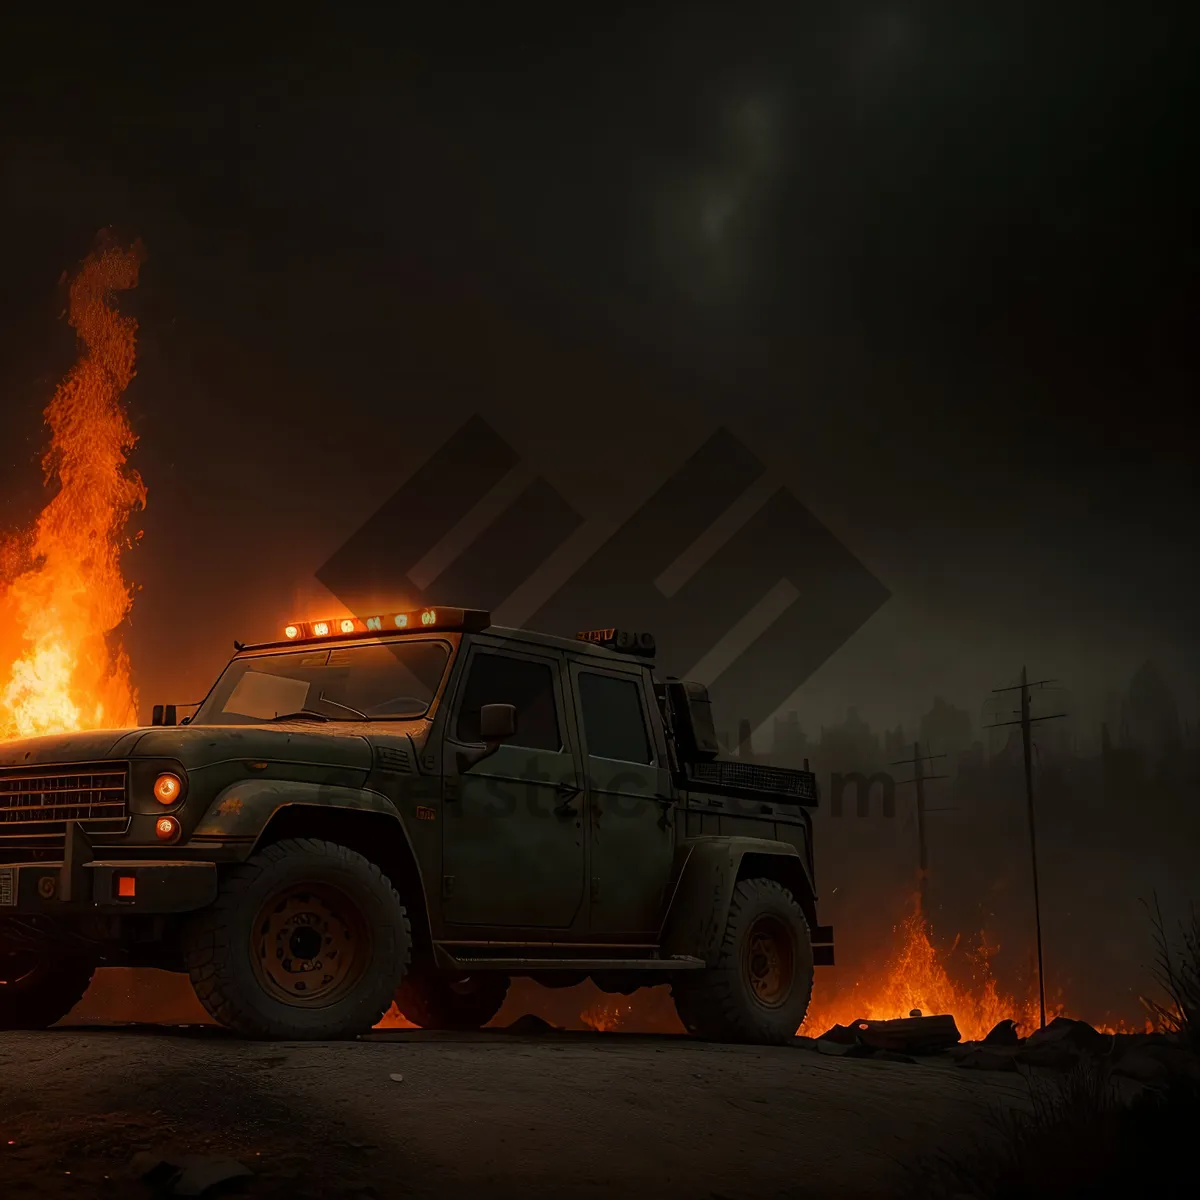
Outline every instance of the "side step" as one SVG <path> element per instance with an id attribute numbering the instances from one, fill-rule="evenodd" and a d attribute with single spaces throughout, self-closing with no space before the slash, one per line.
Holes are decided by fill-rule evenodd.
<path id="1" fill-rule="evenodd" d="M 559 958 L 505 957 L 462 955 L 451 956 L 443 947 L 437 946 L 438 957 L 448 960 L 448 965 L 461 969 L 488 970 L 551 971 L 557 970 L 586 971 L 624 971 L 667 972 L 702 969 L 706 965 L 703 959 L 683 955 L 665 959 Z"/>

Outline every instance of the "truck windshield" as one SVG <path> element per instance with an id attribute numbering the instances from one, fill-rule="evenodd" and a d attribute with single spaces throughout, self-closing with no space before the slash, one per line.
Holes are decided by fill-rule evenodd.
<path id="1" fill-rule="evenodd" d="M 293 715 L 327 720 L 396 719 L 420 717 L 429 709 L 449 658 L 449 645 L 440 641 L 401 641 L 353 646 L 309 648 L 232 660 L 192 720 L 194 724 L 257 724 Z"/>

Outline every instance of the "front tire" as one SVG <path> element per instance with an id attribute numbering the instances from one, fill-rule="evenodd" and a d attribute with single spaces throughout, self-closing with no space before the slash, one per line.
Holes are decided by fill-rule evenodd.
<path id="1" fill-rule="evenodd" d="M 483 973 L 459 979 L 431 972 L 420 976 L 409 976 L 402 982 L 395 995 L 396 1007 L 406 1019 L 423 1029 L 471 1031 L 480 1029 L 496 1016 L 502 1007 L 510 985 L 509 976 L 497 973 Z"/>
<path id="2" fill-rule="evenodd" d="M 95 964 L 87 959 L 71 957 L 43 957 L 23 952 L 0 952 L 0 1030 L 30 1030 L 47 1028 L 68 1014 L 79 1002 L 87 990 L 95 969 Z"/>
<path id="3" fill-rule="evenodd" d="M 731 900 L 724 937 L 715 966 L 678 977 L 672 988 L 679 1017 L 688 1031 L 705 1040 L 773 1044 L 789 1044 L 807 1013 L 813 985 L 814 963 L 809 928 L 802 909 L 789 890 L 772 879 L 756 878 L 738 881 Z"/>
<path id="4" fill-rule="evenodd" d="M 192 919 L 185 938 L 186 967 L 199 1000 L 216 1020 L 232 1030 L 253 1037 L 319 1040 L 349 1039 L 372 1028 L 386 1012 L 411 956 L 410 920 L 393 886 L 374 863 L 347 847 L 316 839 L 285 839 L 271 845 L 223 875 L 215 903 Z"/>

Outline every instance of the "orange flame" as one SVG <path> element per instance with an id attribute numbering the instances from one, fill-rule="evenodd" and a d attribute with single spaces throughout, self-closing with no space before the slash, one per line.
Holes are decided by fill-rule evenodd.
<path id="1" fill-rule="evenodd" d="M 979 948 L 966 956 L 970 980 L 962 982 L 952 977 L 945 963 L 960 945 L 957 937 L 945 955 L 934 945 L 928 923 L 915 904 L 912 911 L 897 928 L 899 947 L 876 980 L 861 980 L 831 1000 L 816 995 L 800 1031 L 804 1035 L 817 1036 L 836 1024 L 848 1025 L 859 1019 L 882 1020 L 906 1017 L 915 1009 L 926 1015 L 952 1015 L 964 1040 L 981 1039 L 1001 1020 L 1014 1019 L 1025 1035 L 1039 1025 L 1039 1008 L 1036 994 L 1022 998 L 1001 996 L 989 962 L 998 948 L 981 937 Z M 1064 1012 L 1061 1002 L 1047 1005 L 1047 1021 Z"/>
<path id="2" fill-rule="evenodd" d="M 136 286 L 143 254 L 139 244 L 129 249 L 102 244 L 82 263 L 69 288 L 69 319 L 81 343 L 80 358 L 57 389 L 44 414 L 52 436 L 43 464 L 47 484 L 57 479 L 58 489 L 28 534 L 7 539 L 0 547 L 0 740 L 92 728 L 129 726 L 136 723 L 137 701 L 125 651 L 110 637 L 130 611 L 133 596 L 120 568 L 124 526 L 132 510 L 145 506 L 146 489 L 137 473 L 125 465 L 135 440 L 120 400 L 134 374 L 136 320 L 121 316 L 112 305 L 112 293 Z"/>
<path id="3" fill-rule="evenodd" d="M 414 1029 L 419 1028 L 399 1012 L 394 1002 L 374 1028 L 381 1029 Z"/>

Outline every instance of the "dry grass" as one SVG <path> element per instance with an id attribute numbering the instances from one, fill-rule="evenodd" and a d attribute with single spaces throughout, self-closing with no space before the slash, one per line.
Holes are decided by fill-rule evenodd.
<path id="1" fill-rule="evenodd" d="M 1172 946 L 1156 895 L 1150 913 L 1156 948 L 1156 965 L 1152 974 L 1167 997 L 1167 1004 L 1152 1000 L 1144 1001 L 1159 1028 L 1178 1036 L 1193 1057 L 1200 1056 L 1200 918 L 1194 908 L 1188 920 L 1180 922 L 1177 943 Z"/>
<path id="2" fill-rule="evenodd" d="M 1119 1196 L 1190 1197 L 1200 1194 L 1200 1165 L 1195 1132 L 1200 1128 L 1200 1056 L 1197 1035 L 1200 1006 L 1200 924 L 1194 911 L 1172 944 L 1156 899 L 1150 909 L 1157 954 L 1153 976 L 1166 1000 L 1146 1002 L 1159 1028 L 1179 1040 L 1179 1059 L 1162 1089 L 1144 1091 L 1132 1104 L 1121 1101 L 1110 1077 L 1110 1060 L 1084 1057 L 1074 1069 L 1057 1078 L 1029 1078 L 1029 1104 L 1023 1111 L 995 1112 L 988 1135 L 970 1154 L 923 1165 L 912 1194 L 933 1200 L 1032 1200 Z"/>

